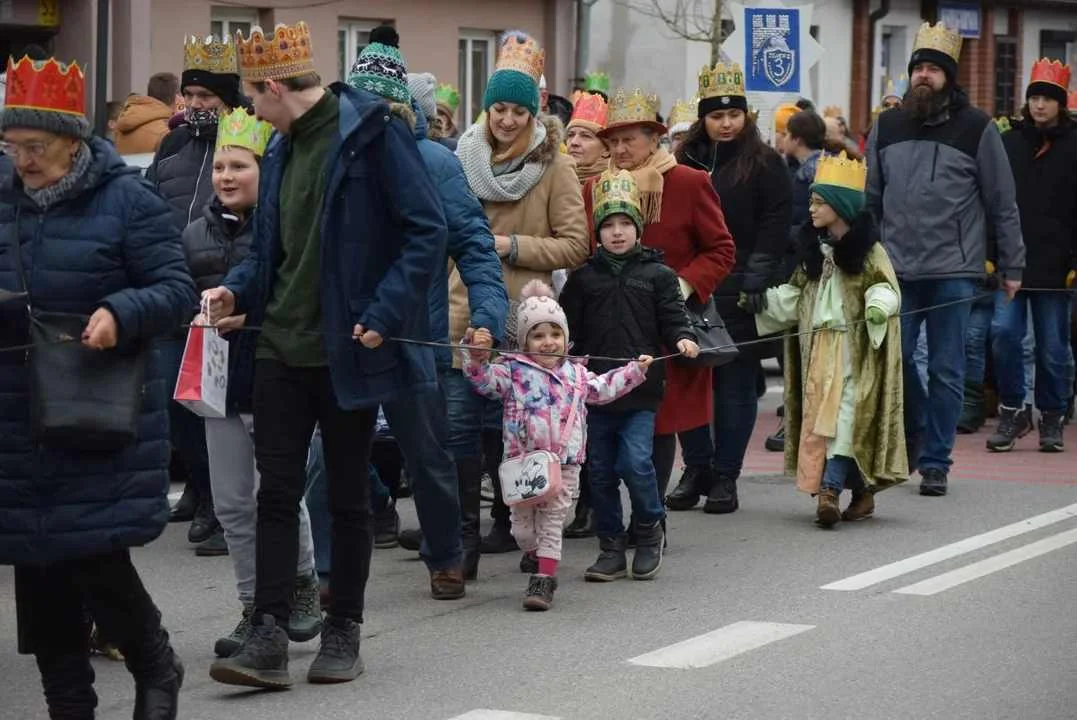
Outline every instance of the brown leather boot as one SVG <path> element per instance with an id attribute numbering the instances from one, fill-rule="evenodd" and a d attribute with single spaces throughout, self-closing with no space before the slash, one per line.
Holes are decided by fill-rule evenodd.
<path id="1" fill-rule="evenodd" d="M 431 572 L 430 580 L 431 594 L 432 598 L 438 600 L 453 600 L 463 598 L 465 594 L 465 582 L 462 567 L 455 567 L 450 569 Z"/>
<path id="2" fill-rule="evenodd" d="M 863 491 L 858 493 L 853 493 L 852 498 L 845 511 L 842 512 L 841 517 L 842 521 L 855 521 L 867 519 L 873 516 L 875 505 L 873 494 L 867 491 Z"/>
<path id="3" fill-rule="evenodd" d="M 838 501 L 838 493 L 832 489 L 822 488 L 818 494 L 817 518 L 816 519 L 817 524 L 825 528 L 830 528 L 837 524 L 841 518 L 841 513 Z"/>

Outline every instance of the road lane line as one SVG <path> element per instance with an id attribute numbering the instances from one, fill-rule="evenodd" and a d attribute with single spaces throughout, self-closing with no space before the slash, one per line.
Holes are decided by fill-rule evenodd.
<path id="1" fill-rule="evenodd" d="M 897 593 L 910 595 L 929 596 L 951 589 L 962 584 L 991 574 L 1072 544 L 1077 543 L 1077 529 L 1072 529 L 951 571 L 893 591 Z"/>
<path id="2" fill-rule="evenodd" d="M 450 719 L 451 720 L 560 720 L 560 718 L 551 716 L 487 709 L 476 709 Z"/>
<path id="3" fill-rule="evenodd" d="M 632 664 L 649 667 L 679 669 L 703 668 L 783 639 L 811 630 L 816 626 L 767 622 L 741 621 L 723 627 L 713 631 L 628 660 Z"/>
<path id="4" fill-rule="evenodd" d="M 974 536 L 856 575 L 822 586 L 823 590 L 854 591 L 863 589 L 915 571 L 1048 526 L 1060 522 L 1077 517 L 1077 503 Z"/>

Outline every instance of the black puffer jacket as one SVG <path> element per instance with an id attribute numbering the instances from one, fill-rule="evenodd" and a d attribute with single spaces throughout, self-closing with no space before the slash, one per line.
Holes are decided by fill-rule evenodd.
<path id="1" fill-rule="evenodd" d="M 787 255 L 792 251 L 793 241 L 790 235 L 792 211 L 792 184 L 787 164 L 777 152 L 767 148 L 765 165 L 745 182 L 736 182 L 731 168 L 723 171 L 742 151 L 743 141 L 712 144 L 705 136 L 682 150 L 687 164 L 707 171 L 722 202 L 727 225 L 736 244 L 736 263 L 732 272 L 715 292 L 716 305 L 734 341 L 741 342 L 757 339 L 754 317 L 736 305 L 739 292 L 758 292 L 784 281 L 783 269 Z M 767 345 L 744 349 L 759 355 Z"/>
<path id="2" fill-rule="evenodd" d="M 1060 125 L 1046 132 L 1038 130 L 1032 123 L 1021 123 L 1002 137 L 1015 179 L 1022 234 L 1026 250 L 1026 265 L 1023 278 L 1023 288 L 1065 288 L 1065 277 L 1071 269 L 1077 269 L 1077 125 L 1066 116 Z"/>
<path id="3" fill-rule="evenodd" d="M 216 141 L 216 125 L 198 131 L 191 125 L 183 124 L 170 132 L 163 138 L 146 176 L 170 205 L 179 231 L 200 217 L 203 209 L 213 197 L 212 178 L 213 157 Z"/>
<path id="4" fill-rule="evenodd" d="M 594 255 L 588 263 L 571 273 L 559 299 L 568 320 L 573 354 L 631 358 L 644 354 L 655 356 L 664 354 L 663 348 L 674 348 L 680 339 L 695 339 L 680 291 L 676 273 L 663 263 L 662 252 L 644 247 L 640 255 L 628 260 L 618 275 L 600 252 Z M 658 410 L 664 391 L 664 363 L 656 363 L 649 369 L 646 382 L 625 397 L 611 404 L 593 408 L 588 412 L 629 412 L 637 410 Z M 620 365 L 609 361 L 593 360 L 588 368 L 597 373 L 603 373 Z"/>
<path id="5" fill-rule="evenodd" d="M 182 235 L 184 249 L 189 269 L 199 292 L 219 286 L 229 270 L 240 262 L 252 251 L 253 238 L 252 214 L 241 220 L 226 209 L 215 198 L 203 210 L 202 215 L 186 227 Z"/>

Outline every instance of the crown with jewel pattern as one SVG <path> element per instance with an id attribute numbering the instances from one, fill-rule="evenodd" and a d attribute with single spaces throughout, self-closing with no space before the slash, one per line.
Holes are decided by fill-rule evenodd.
<path id="1" fill-rule="evenodd" d="M 605 170 L 592 187 L 593 223 L 597 233 L 604 220 L 613 214 L 626 214 L 635 222 L 638 232 L 642 234 L 643 224 L 639 190 L 635 180 L 629 171 L 622 169 L 618 171 Z"/>
<path id="2" fill-rule="evenodd" d="M 78 116 L 85 116 L 85 80 L 83 71 L 77 63 L 63 64 L 52 58 L 44 61 L 35 61 L 24 55 L 19 61 L 15 62 L 10 56 L 7 64 L 5 109 L 26 109 L 61 113 Z"/>
<path id="3" fill-rule="evenodd" d="M 521 33 L 508 33 L 502 42 L 495 65 L 495 72 L 499 70 L 514 70 L 529 76 L 537 85 L 541 80 L 545 65 L 545 52 L 532 37 Z"/>
<path id="4" fill-rule="evenodd" d="M 259 120 L 243 108 L 237 108 L 219 119 L 217 135 L 216 150 L 228 147 L 240 147 L 249 150 L 258 157 L 262 156 L 273 132 L 272 126 L 268 123 Z"/>
<path id="5" fill-rule="evenodd" d="M 315 73 L 310 31 L 306 23 L 300 20 L 296 25 L 277 24 L 272 34 L 267 36 L 260 26 L 253 26 L 246 41 L 239 30 L 236 34 L 236 43 L 238 47 L 239 68 L 243 81 L 258 82 L 266 80 L 281 80 Z"/>
<path id="6" fill-rule="evenodd" d="M 712 67 L 704 66 L 699 74 L 699 96 L 701 100 L 717 97 L 734 96 L 746 96 L 743 70 L 740 64 L 719 62 Z"/>
<path id="7" fill-rule="evenodd" d="M 659 102 L 656 94 L 646 94 L 638 88 L 629 93 L 623 88 L 617 91 L 610 101 L 607 126 L 603 133 L 617 128 L 638 125 L 645 125 L 653 128 L 662 134 L 666 134 L 669 130 L 657 120 Z"/>
<path id="8" fill-rule="evenodd" d="M 450 110 L 450 114 L 455 114 L 460 104 L 460 95 L 456 88 L 449 84 L 440 84 L 435 91 L 435 99 L 436 103 L 441 104 Z"/>
<path id="9" fill-rule="evenodd" d="M 596 71 L 586 74 L 584 89 L 588 92 L 597 92 L 602 93 L 608 96 L 610 89 L 610 77 L 604 72 Z"/>
<path id="10" fill-rule="evenodd" d="M 677 100 L 674 104 L 672 108 L 668 119 L 668 123 L 673 133 L 680 132 L 679 126 L 685 125 L 690 126 L 697 120 L 698 104 L 699 100 L 698 97 L 687 101 L 683 100 Z"/>
<path id="11" fill-rule="evenodd" d="M 605 128 L 608 121 L 608 105 L 601 95 L 584 93 L 575 104 L 568 127 L 581 126 L 591 130 L 596 133 Z"/>
<path id="12" fill-rule="evenodd" d="M 932 25 L 925 21 L 918 30 L 913 47 L 913 51 L 928 49 L 938 51 L 951 58 L 955 63 L 959 61 L 963 40 L 959 33 L 949 28 L 942 22 Z"/>
<path id="13" fill-rule="evenodd" d="M 1059 61 L 1044 58 L 1035 62 L 1032 68 L 1030 84 L 1038 82 L 1048 83 L 1059 87 L 1068 92 L 1071 75 L 1071 69 Z"/>
<path id="14" fill-rule="evenodd" d="M 867 176 L 867 167 L 865 163 L 848 157 L 845 151 L 837 155 L 823 155 L 819 159 L 814 180 L 814 184 L 826 185 L 847 188 L 858 191 L 863 192 L 866 186 Z"/>
<path id="15" fill-rule="evenodd" d="M 216 74 L 239 74 L 236 46 L 229 37 L 219 38 L 213 35 L 202 38 L 195 36 L 187 36 L 184 40 L 184 70 L 199 70 Z"/>

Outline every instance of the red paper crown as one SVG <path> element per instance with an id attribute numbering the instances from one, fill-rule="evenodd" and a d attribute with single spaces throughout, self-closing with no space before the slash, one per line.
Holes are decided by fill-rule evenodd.
<path id="1" fill-rule="evenodd" d="M 1071 69 L 1057 60 L 1051 60 L 1043 58 L 1033 64 L 1030 83 L 1043 82 L 1055 85 L 1068 91 L 1071 75 Z"/>
<path id="2" fill-rule="evenodd" d="M 608 120 L 608 106 L 605 100 L 598 94 L 585 94 L 577 100 L 569 125 L 580 124 L 590 128 L 596 132 L 606 127 Z"/>
<path id="3" fill-rule="evenodd" d="M 1077 112 L 1077 90 L 1076 90 L 1069 93 L 1068 98 L 1067 109 L 1071 112 Z"/>
<path id="4" fill-rule="evenodd" d="M 5 107 L 31 109 L 85 116 L 85 81 L 82 69 L 74 62 L 69 65 L 62 64 L 51 58 L 45 61 L 34 61 L 25 55 L 16 63 L 9 57 L 7 66 Z"/>

